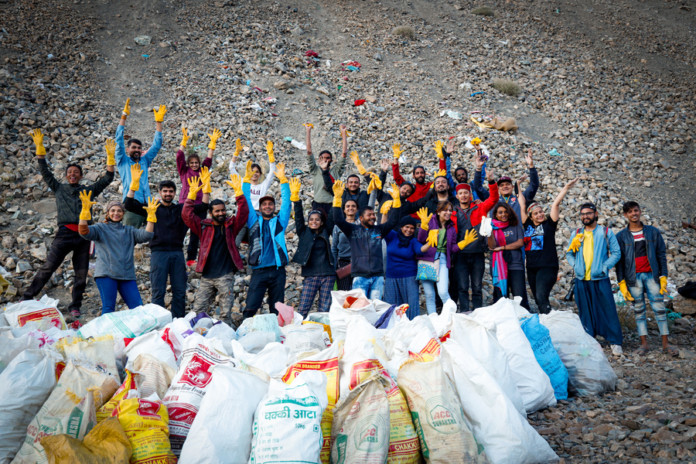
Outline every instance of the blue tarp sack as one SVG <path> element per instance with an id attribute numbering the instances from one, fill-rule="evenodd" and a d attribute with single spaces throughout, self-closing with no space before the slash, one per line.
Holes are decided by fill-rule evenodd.
<path id="1" fill-rule="evenodd" d="M 543 370 L 548 376 L 554 389 L 554 394 L 557 400 L 564 400 L 568 398 L 568 372 L 552 343 L 551 337 L 548 329 L 540 323 L 538 314 L 534 314 L 521 320 L 521 327 L 526 337 L 531 345 L 536 359 Z"/>

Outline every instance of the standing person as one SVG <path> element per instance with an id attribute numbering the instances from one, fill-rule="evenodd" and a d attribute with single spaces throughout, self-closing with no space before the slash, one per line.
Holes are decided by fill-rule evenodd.
<path id="1" fill-rule="evenodd" d="M 385 239 L 387 246 L 386 260 L 387 264 L 384 295 L 384 302 L 396 305 L 408 304 L 407 317 L 411 320 L 420 314 L 419 289 L 416 278 L 417 272 L 417 258 L 421 253 L 422 244 L 415 237 L 417 221 L 409 216 L 403 216 L 400 221 L 398 229 L 389 231 Z"/>
<path id="2" fill-rule="evenodd" d="M 284 303 L 284 294 L 286 278 L 286 271 L 285 267 L 289 261 L 285 238 L 285 231 L 289 222 L 291 211 L 290 190 L 285 173 L 285 164 L 279 163 L 276 167 L 275 174 L 281 185 L 281 208 L 279 214 L 275 215 L 276 205 L 274 197 L 268 195 L 259 199 L 259 206 L 260 214 L 250 209 L 247 222 L 250 238 L 248 263 L 253 268 L 247 297 L 246 308 L 243 314 L 245 318 L 254 316 L 262 304 L 264 296 L 268 290 L 268 303 L 270 312 L 277 314 L 275 306 L 276 302 Z M 248 170 L 243 182 L 244 194 L 248 202 L 251 195 Z"/>
<path id="3" fill-rule="evenodd" d="M 456 277 L 458 296 L 458 312 L 467 312 L 483 306 L 482 290 L 483 286 L 483 277 L 485 270 L 485 263 L 486 239 L 480 235 L 475 242 L 455 254 L 454 273 Z M 471 186 L 465 183 L 458 184 L 456 188 L 457 203 L 454 208 L 453 218 L 457 232 L 457 240 L 462 241 L 470 230 L 479 231 L 482 219 L 487 216 L 489 212 L 498 201 L 498 190 L 492 170 L 488 170 L 488 178 L 490 197 L 483 202 L 472 198 Z M 471 287 L 471 303 L 469 299 L 469 291 Z"/>
<path id="4" fill-rule="evenodd" d="M 89 225 L 91 218 L 91 206 L 97 202 L 91 201 L 91 192 L 84 191 L 79 194 L 82 205 L 82 209 L 79 217 L 78 230 L 83 239 L 95 242 L 96 260 L 94 275 L 102 303 L 101 315 L 114 312 L 118 292 L 130 310 L 143 304 L 136 280 L 134 260 L 134 244 L 147 242 L 153 238 L 154 225 L 157 221 L 156 212 L 159 205 L 158 200 L 148 199 L 147 209 L 147 224 L 144 230 L 125 225 L 121 222 L 126 211 L 119 201 L 112 201 L 107 204 L 104 223 Z"/>
<path id="5" fill-rule="evenodd" d="M 425 182 L 426 174 L 425 168 L 421 165 L 416 165 L 413 169 L 412 173 L 414 181 L 413 187 L 414 191 L 408 198 L 408 202 L 414 202 L 424 197 L 430 190 L 432 182 Z M 400 149 L 400 144 L 394 144 L 392 147 L 393 153 L 392 172 L 395 183 L 399 186 L 406 182 L 400 173 L 399 159 L 403 150 Z"/>
<path id="6" fill-rule="evenodd" d="M 47 259 L 37 272 L 22 298 L 26 300 L 34 298 L 42 289 L 68 254 L 72 252 L 72 262 L 75 275 L 72 291 L 72 300 L 68 308 L 74 318 L 80 317 L 80 310 L 87 281 L 90 245 L 79 236 L 78 229 L 81 201 L 79 196 L 82 191 L 91 191 L 96 198 L 112 181 L 114 176 L 115 156 L 116 145 L 112 139 L 106 140 L 106 173 L 92 185 L 84 186 L 80 184 L 83 174 L 82 167 L 76 164 L 68 164 L 65 173 L 67 183 L 60 183 L 49 169 L 45 158 L 46 152 L 43 143 L 43 135 L 40 129 L 36 129 L 31 133 L 36 149 L 36 154 L 40 172 L 44 181 L 55 194 L 57 211 L 58 230 L 47 254 Z"/>
<path id="7" fill-rule="evenodd" d="M 560 213 L 560 205 L 568 191 L 575 185 L 578 179 L 576 178 L 566 184 L 554 200 L 548 218 L 544 213 L 543 208 L 537 202 L 527 205 L 524 196 L 519 197 L 520 208 L 524 232 L 524 236 L 527 276 L 532 293 L 537 304 L 539 313 L 546 314 L 550 312 L 551 306 L 549 301 L 550 293 L 558 278 L 559 263 L 556 248 L 555 236 Z"/>
<path id="8" fill-rule="evenodd" d="M 433 262 L 436 269 L 437 280 L 420 280 L 425 293 L 426 307 L 429 315 L 436 312 L 436 291 L 443 303 L 450 299 L 449 292 L 449 269 L 453 264 L 454 254 L 463 249 L 475 241 L 477 237 L 476 231 L 470 231 L 466 234 L 466 238 L 458 243 L 456 239 L 457 233 L 451 220 L 453 209 L 452 203 L 445 201 L 439 202 L 434 214 L 429 214 L 425 208 L 418 211 L 418 216 L 421 221 L 421 227 L 418 233 L 418 240 L 424 244 L 421 249 L 422 256 L 420 260 Z M 444 176 L 439 178 L 445 180 Z"/>
<path id="9" fill-rule="evenodd" d="M 154 226 L 154 235 L 149 244 L 151 250 L 150 279 L 152 295 L 152 303 L 165 307 L 165 297 L 168 278 L 171 285 L 172 296 L 171 301 L 171 310 L 173 317 L 184 317 L 185 313 L 187 278 L 183 249 L 184 239 L 189 229 L 182 217 L 183 203 L 177 204 L 173 203 L 176 196 L 176 184 L 170 180 L 166 180 L 159 183 L 159 199 L 160 205 L 156 213 L 157 221 Z M 126 210 L 147 218 L 147 207 L 133 198 L 139 187 L 139 183 L 143 170 L 136 164 L 131 167 L 131 182 L 124 206 Z M 205 202 L 194 206 L 198 210 L 196 214 L 200 216 L 200 210 L 207 210 L 207 194 L 203 198 Z M 200 174 L 209 176 L 208 168 L 204 167 Z"/>
<path id="10" fill-rule="evenodd" d="M 332 235 L 332 243 L 331 247 L 333 258 L 337 271 L 344 269 L 351 264 L 351 252 L 350 241 L 348 238 L 338 226 L 334 225 Z M 347 223 L 358 223 L 357 215 L 358 213 L 358 203 L 354 200 L 348 200 L 343 203 L 343 210 Z M 348 272 L 345 277 L 337 279 L 337 290 L 351 290 L 353 280 L 351 275 Z"/>
<path id="11" fill-rule="evenodd" d="M 210 139 L 207 156 L 202 163 L 198 154 L 193 153 L 186 156 L 185 151 L 189 137 L 186 128 L 182 128 L 182 138 L 180 146 L 176 156 L 177 168 L 182 186 L 179 198 L 179 202 L 182 206 L 188 195 L 188 179 L 200 176 L 200 171 L 203 167 L 210 169 L 212 165 L 213 156 L 216 148 L 216 142 L 222 135 L 220 129 L 214 129 L 213 132 L 208 134 Z M 186 254 L 186 262 L 187 266 L 194 266 L 198 251 L 199 240 L 197 235 L 192 233 L 189 238 L 189 242 Z M 207 208 L 207 204 L 205 208 L 199 208 L 197 213 L 201 219 L 205 218 Z M 202 204 L 202 193 L 201 191 L 193 204 L 198 205 Z"/>
<path id="12" fill-rule="evenodd" d="M 293 257 L 292 261 L 302 266 L 301 274 L 304 278 L 298 311 L 305 318 L 309 312 L 318 292 L 319 296 L 318 307 L 318 312 L 328 312 L 331 301 L 331 294 L 336 278 L 334 259 L 331 251 L 330 236 L 326 226 L 326 221 L 322 211 L 316 210 L 310 211 L 305 223 L 302 202 L 299 195 L 301 184 L 298 178 L 293 178 L 290 182 L 291 200 L 294 204 L 295 216 L 295 226 L 299 241 L 298 247 Z"/>
<path id="13" fill-rule="evenodd" d="M 251 176 L 249 179 L 249 185 L 251 204 L 251 208 L 258 212 L 259 210 L 259 199 L 265 195 L 273 182 L 276 163 L 274 152 L 274 146 L 272 141 L 268 141 L 266 145 L 267 154 L 269 162 L 269 171 L 267 176 L 261 182 L 262 170 L 260 164 L 249 161 L 251 169 Z M 229 170 L 232 175 L 238 174 L 236 167 L 237 160 L 242 149 L 241 141 L 237 138 L 235 151 L 229 165 Z"/>
<path id="14" fill-rule="evenodd" d="M 195 212 L 195 203 L 199 190 L 204 189 L 203 202 L 207 202 L 210 191 L 209 176 L 204 179 L 204 184 L 199 186 L 199 178 L 188 179 L 189 191 L 181 214 L 184 222 L 200 240 L 200 255 L 196 265 L 196 272 L 201 273 L 199 287 L 195 295 L 193 308 L 195 312 L 208 311 L 212 304 L 216 294 L 221 294 L 221 315 L 227 313 L 233 325 L 238 326 L 242 318 L 240 314 L 232 312 L 234 300 L 233 292 L 234 282 L 234 272 L 243 269 L 243 263 L 234 239 L 248 219 L 248 204 L 242 190 L 241 182 L 238 175 L 233 175 L 227 183 L 234 191 L 237 207 L 237 213 L 228 218 L 225 202 L 218 199 L 211 201 L 208 206 L 211 218 L 201 219 Z"/>
<path id="15" fill-rule="evenodd" d="M 522 249 L 524 245 L 524 233 L 517 216 L 509 204 L 498 202 L 492 210 L 492 226 L 493 232 L 487 239 L 488 247 L 492 251 L 491 264 L 491 272 L 494 288 L 494 303 L 503 297 L 507 297 L 511 292 L 513 297 L 523 297 L 525 292 L 525 276 Z"/>
<path id="16" fill-rule="evenodd" d="M 601 335 L 610 343 L 613 355 L 619 356 L 623 354 L 622 346 L 623 338 L 609 278 L 609 270 L 616 265 L 621 256 L 620 246 L 613 232 L 606 227 L 597 225 L 598 215 L 596 206 L 590 202 L 580 205 L 580 216 L 584 228 L 577 230 L 565 255 L 575 274 L 575 288 L 574 293 L 580 318 L 586 332 L 592 336 Z"/>
<path id="17" fill-rule="evenodd" d="M 152 145 L 143 155 L 142 150 L 142 143 L 137 139 L 132 138 L 125 145 L 124 136 L 126 119 L 130 113 L 130 98 L 126 101 L 115 137 L 117 145 L 116 156 L 117 167 L 124 186 L 131 185 L 130 170 L 132 165 L 139 164 L 143 170 L 140 188 L 135 194 L 135 199 L 144 204 L 150 196 L 149 181 L 149 168 L 162 146 L 162 135 L 163 119 L 166 112 L 166 106 L 160 105 L 158 109 L 153 109 L 156 126 L 156 130 Z M 123 224 L 139 228 L 145 223 L 143 217 L 127 211 L 123 220 Z M 128 192 L 124 189 L 122 202 L 124 202 Z"/>
<path id="18" fill-rule="evenodd" d="M 347 222 L 341 208 L 344 186 L 342 181 L 336 181 L 333 186 L 334 199 L 333 204 L 334 222 L 350 241 L 351 257 L 351 274 L 353 278 L 353 288 L 362 290 L 368 299 L 381 299 L 384 289 L 384 268 L 382 250 L 382 238 L 396 226 L 400 218 L 401 201 L 398 186 L 392 185 L 392 207 L 387 222 L 376 226 L 376 216 L 373 208 L 368 206 L 359 212 L 359 224 Z"/>
<path id="19" fill-rule="evenodd" d="M 304 124 L 306 130 L 306 143 L 307 157 L 309 165 L 309 173 L 312 177 L 314 198 L 312 204 L 312 209 L 324 211 L 328 222 L 331 223 L 331 206 L 333 199 L 332 190 L 326 188 L 322 175 L 322 171 L 313 157 L 311 145 L 311 131 L 313 128 L 313 124 L 308 123 Z M 342 154 L 334 164 L 332 152 L 325 150 L 321 151 L 317 160 L 328 162 L 328 168 L 333 179 L 340 179 L 345 165 L 347 154 L 347 130 L 345 125 L 339 125 L 342 142 Z"/>
<path id="20" fill-rule="evenodd" d="M 621 250 L 621 257 L 616 267 L 617 279 L 619 283 L 619 287 L 626 301 L 633 303 L 637 328 L 641 343 L 638 353 L 644 356 L 649 350 L 647 339 L 646 307 L 645 296 L 647 296 L 655 316 L 662 341 L 663 352 L 672 356 L 679 356 L 679 350 L 670 345 L 668 340 L 669 332 L 667 320 L 667 312 L 664 302 L 663 296 L 667 291 L 667 282 L 668 272 L 666 254 L 666 246 L 660 231 L 656 228 L 642 223 L 640 205 L 634 201 L 627 201 L 623 206 L 623 213 L 628 221 L 628 226 L 617 234 L 617 240 Z"/>

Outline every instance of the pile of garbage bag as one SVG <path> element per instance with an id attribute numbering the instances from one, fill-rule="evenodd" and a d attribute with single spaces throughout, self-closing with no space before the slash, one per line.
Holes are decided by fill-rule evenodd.
<path id="1" fill-rule="evenodd" d="M 299 313 L 263 314 L 245 320 L 237 330 L 203 313 L 172 320 L 170 311 L 153 304 L 97 317 L 77 330 L 67 328 L 55 301 L 47 297 L 8 305 L 0 316 L 0 463 L 130 462 L 135 463 L 272 463 L 277 462 L 346 463 L 350 462 L 429 463 L 469 462 L 514 463 L 557 462 L 559 457 L 527 421 L 526 414 L 554 405 L 569 394 L 594 395 L 615 389 L 616 377 L 597 342 L 584 332 L 577 314 L 558 310 L 545 315 L 530 314 L 515 301 L 504 299 L 466 315 L 457 313 L 455 304 L 446 301 L 441 313 L 407 319 L 406 309 L 368 298 L 359 290 L 333 292 L 331 311 L 302 317 Z"/>

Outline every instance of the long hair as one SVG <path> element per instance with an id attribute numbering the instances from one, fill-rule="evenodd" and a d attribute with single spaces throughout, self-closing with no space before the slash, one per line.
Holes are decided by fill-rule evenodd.
<path id="1" fill-rule="evenodd" d="M 506 209 L 508 216 L 508 222 L 509 226 L 513 227 L 518 225 L 518 220 L 517 215 L 510 205 L 506 203 L 501 202 L 497 203 L 493 209 L 493 213 L 492 218 L 496 220 L 497 213 L 500 208 Z"/>

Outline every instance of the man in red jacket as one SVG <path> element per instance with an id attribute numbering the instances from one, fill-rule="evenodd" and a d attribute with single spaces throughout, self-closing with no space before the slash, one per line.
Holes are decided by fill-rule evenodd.
<path id="1" fill-rule="evenodd" d="M 482 306 L 482 285 L 485 268 L 485 254 L 486 246 L 484 237 L 479 234 L 478 240 L 457 253 L 454 266 L 458 290 L 458 312 L 466 312 Z M 462 183 L 457 185 L 456 190 L 457 204 L 454 209 L 453 217 L 457 233 L 457 240 L 462 240 L 468 230 L 475 229 L 478 233 L 482 220 L 499 200 L 498 188 L 493 175 L 493 171 L 489 170 L 487 175 L 490 195 L 484 202 L 472 199 L 471 187 L 467 184 Z M 469 289 L 471 285 L 471 306 L 469 302 Z"/>
<path id="2" fill-rule="evenodd" d="M 235 327 L 243 320 L 241 313 L 232 313 L 233 302 L 234 271 L 243 269 L 243 263 L 235 242 L 235 238 L 246 223 L 249 212 L 247 203 L 242 190 L 241 181 L 238 175 L 234 175 L 227 183 L 234 189 L 237 207 L 237 214 L 228 217 L 225 204 L 222 200 L 217 199 L 210 202 L 209 207 L 211 218 L 201 219 L 194 212 L 194 202 L 201 187 L 196 178 L 189 180 L 189 194 L 182 210 L 182 218 L 191 231 L 200 238 L 200 252 L 196 267 L 196 271 L 202 274 L 198 290 L 196 291 L 193 308 L 195 312 L 204 311 L 210 307 L 216 294 L 220 293 L 222 297 L 221 316 L 226 313 Z"/>

